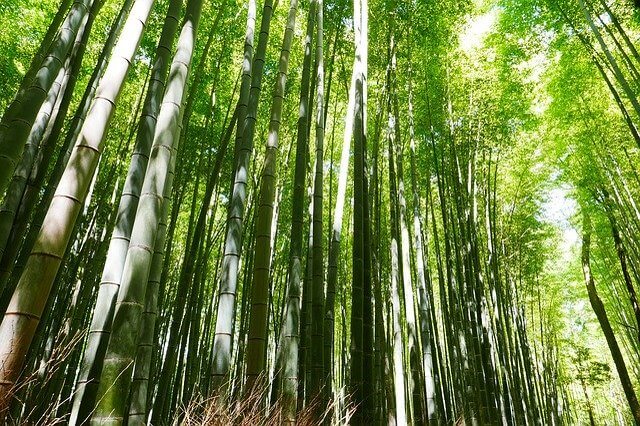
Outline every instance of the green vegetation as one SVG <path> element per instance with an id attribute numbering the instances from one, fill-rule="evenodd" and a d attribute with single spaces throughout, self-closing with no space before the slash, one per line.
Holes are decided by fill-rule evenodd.
<path id="1" fill-rule="evenodd" d="M 630 0 L 323 1 L 221 0 L 9 0 L 0 5 L 0 311 L 0 417 L 6 424 L 424 424 L 517 425 L 640 424 L 640 128 L 640 8 Z"/>

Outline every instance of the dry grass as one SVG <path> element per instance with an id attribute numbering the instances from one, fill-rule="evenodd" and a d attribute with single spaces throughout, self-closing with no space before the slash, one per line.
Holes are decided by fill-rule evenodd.
<path id="1" fill-rule="evenodd" d="M 56 379 L 72 353 L 83 340 L 85 332 L 80 332 L 66 340 L 65 345 L 56 345 L 49 358 L 40 364 L 38 369 L 29 375 L 21 378 L 11 389 L 8 395 L 11 408 L 0 414 L 0 425 L 19 425 L 54 426 L 68 423 L 68 413 L 61 416 L 60 412 L 63 405 L 68 404 L 73 395 L 64 400 L 58 398 L 48 399 L 45 394 Z M 222 426 L 234 425 L 241 426 L 269 426 L 283 424 L 283 412 L 281 400 L 270 406 L 267 403 L 271 385 L 265 384 L 255 387 L 250 394 L 236 401 L 226 402 L 224 398 L 195 396 L 186 407 L 179 408 L 170 424 L 174 425 L 197 426 L 203 425 Z M 347 396 L 326 404 L 320 399 L 316 399 L 298 412 L 296 418 L 296 425 L 307 426 L 330 423 L 337 424 L 348 424 L 355 409 L 347 403 Z M 342 391 L 336 395 L 345 395 Z"/>
<path id="2" fill-rule="evenodd" d="M 236 425 L 241 426 L 270 426 L 281 425 L 283 420 L 281 400 L 267 408 L 267 403 L 270 386 L 266 385 L 258 387 L 243 399 L 226 403 L 222 398 L 216 396 L 208 398 L 194 398 L 190 404 L 179 412 L 173 422 L 174 425 L 197 426 L 205 425 L 220 426 Z M 297 413 L 295 424 L 301 426 L 325 424 L 328 419 L 331 424 L 330 418 L 338 406 L 334 400 L 325 406 L 320 400 L 316 399 Z M 348 424 L 353 412 L 353 408 L 349 407 L 344 415 L 338 419 L 333 421 L 337 424 Z"/>
<path id="3" fill-rule="evenodd" d="M 54 379 L 59 370 L 65 366 L 65 362 L 85 337 L 85 332 L 81 331 L 71 337 L 67 337 L 65 343 L 61 345 L 56 345 L 48 359 L 39 366 L 33 373 L 19 379 L 8 392 L 5 402 L 1 406 L 9 408 L 0 413 L 0 424 L 17 425 L 53 426 L 67 423 L 66 417 L 57 417 L 57 413 L 61 405 L 66 404 L 68 400 L 47 400 L 40 393 Z M 19 418 L 15 419 L 11 408 L 20 408 Z M 39 402 L 49 404 L 45 407 L 33 405 Z"/>

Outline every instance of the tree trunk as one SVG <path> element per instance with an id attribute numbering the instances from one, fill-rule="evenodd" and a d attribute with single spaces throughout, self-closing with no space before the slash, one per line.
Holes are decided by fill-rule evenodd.
<path id="1" fill-rule="evenodd" d="M 0 130 L 0 194 L 4 194 L 22 153 L 29 134 L 39 110 L 74 44 L 78 32 L 84 23 L 85 17 L 90 11 L 94 1 L 99 1 L 101 6 L 104 0 L 76 0 L 72 6 L 61 28 L 51 46 L 48 54 L 44 58 L 33 80 L 33 84 L 27 89 L 20 103 L 16 105 L 16 112 L 10 115 L 12 121 L 6 124 L 8 128 Z"/>
<path id="2" fill-rule="evenodd" d="M 45 218 L 37 240 L 26 265 L 0 327 L 0 335 L 5 342 L 12 342 L 3 347 L 0 356 L 0 379 L 3 384 L 0 390 L 0 400 L 7 404 L 11 388 L 21 371 L 26 353 L 30 344 L 53 282 L 69 242 L 74 224 L 80 212 L 81 203 L 86 196 L 102 150 L 107 128 L 127 74 L 136 51 L 154 0 L 137 0 L 124 28 L 99 88 L 93 105 L 83 126 L 79 140 L 66 168 L 55 196 Z"/>
<path id="3" fill-rule="evenodd" d="M 163 198 L 171 192 L 174 175 L 173 170 L 176 161 L 183 110 L 182 105 L 186 97 L 188 78 L 202 6 L 202 0 L 190 0 L 187 4 L 184 20 L 170 71 L 166 89 L 160 110 L 139 203 L 131 233 L 131 239 L 122 274 L 122 280 L 115 307 L 112 332 L 104 359 L 104 365 L 98 389 L 98 406 L 90 422 L 97 424 L 109 423 L 117 419 L 126 418 L 127 410 L 126 406 L 131 384 L 131 376 L 135 359 L 145 297 L 155 297 L 155 295 L 146 295 L 147 284 L 154 254 L 154 247 L 163 210 Z"/>
<path id="4" fill-rule="evenodd" d="M 289 275 L 286 307 L 284 312 L 281 351 L 282 375 L 282 388 L 283 424 L 294 425 L 296 416 L 297 389 L 299 385 L 298 372 L 298 362 L 300 339 L 300 312 L 302 272 L 303 223 L 308 143 L 307 134 L 307 128 L 309 121 L 309 82 L 311 70 L 311 51 L 316 2 L 312 1 L 309 6 L 305 37 L 303 45 L 304 51 L 303 67 L 300 88 L 300 98 L 297 125 L 297 138 L 291 213 L 291 223 L 289 265 Z"/>
<path id="5" fill-rule="evenodd" d="M 267 352 L 270 281 L 272 220 L 274 216 L 274 207 L 275 197 L 279 132 L 286 86 L 289 57 L 293 38 L 297 9 L 297 0 L 291 0 L 286 25 L 279 62 L 278 72 L 273 95 L 263 171 L 262 174 L 257 217 L 255 229 L 256 242 L 253 275 L 253 282 L 251 288 L 251 310 L 248 334 L 245 396 L 249 396 L 258 391 L 266 384 L 265 369 L 265 360 Z"/>
<path id="6" fill-rule="evenodd" d="M 356 74 L 355 87 L 354 116 L 354 171 L 353 180 L 354 190 L 353 225 L 353 243 L 352 254 L 353 258 L 352 285 L 351 338 L 351 380 L 349 388 L 353 404 L 357 407 L 353 416 L 353 423 L 358 424 L 364 423 L 366 416 L 364 380 L 364 373 L 363 369 L 364 361 L 363 316 L 364 304 L 371 301 L 364 301 L 364 199 L 364 141 L 365 115 L 363 109 L 364 104 L 365 70 L 363 70 L 363 58 L 366 47 L 363 42 L 363 16 L 367 14 L 363 8 L 364 4 L 359 0 L 354 0 L 355 61 L 354 72 Z"/>
<path id="7" fill-rule="evenodd" d="M 236 135 L 234 165 L 232 171 L 232 187 L 230 201 L 228 207 L 223 261 L 218 294 L 218 302 L 213 350 L 211 381 L 211 392 L 218 397 L 225 397 L 230 378 L 229 376 L 231 360 L 239 263 L 242 249 L 242 240 L 247 193 L 246 189 L 249 172 L 249 162 L 253 147 L 253 128 L 249 128 L 254 122 L 250 123 L 251 113 L 255 114 L 259 97 L 266 42 L 262 42 L 263 37 L 262 26 L 268 28 L 273 6 L 267 1 L 263 10 L 258 50 L 254 60 L 254 32 L 256 16 L 255 0 L 249 0 L 240 96 L 238 103 L 238 124 Z M 251 136 L 251 141 L 244 135 Z"/>
<path id="8" fill-rule="evenodd" d="M 583 210 L 582 264 L 585 281 L 591 305 L 603 331 L 624 391 L 632 415 L 635 421 L 636 425 L 640 425 L 640 406 L 627 369 L 626 365 L 603 304 L 597 292 L 591 270 L 590 263 L 591 221 L 588 213 Z"/>
<path id="9" fill-rule="evenodd" d="M 325 377 L 323 373 L 323 319 L 324 297 L 324 286 L 323 201 L 324 182 L 323 177 L 324 163 L 323 159 L 324 149 L 324 88 L 323 33 L 324 29 L 323 22 L 324 5 L 322 0 L 317 0 L 316 43 L 316 60 L 317 72 L 316 76 L 317 94 L 315 102 L 316 108 L 315 144 L 316 148 L 313 203 L 314 207 L 312 229 L 313 238 L 312 289 L 312 310 L 311 351 L 312 356 L 311 389 L 312 398 L 320 399 L 323 386 L 330 386 L 330 383 L 324 383 Z"/>
<path id="10" fill-rule="evenodd" d="M 156 53 L 150 79 L 150 86 L 145 97 L 142 115 L 137 127 L 138 131 L 127 176 L 120 199 L 114 232 L 111 237 L 97 297 L 80 374 L 77 381 L 71 423 L 82 422 L 89 417 L 93 409 L 104 357 L 111 332 L 114 307 L 121 281 L 125 261 L 145 173 L 155 130 L 158 113 L 166 84 L 171 47 L 178 27 L 178 17 L 181 6 L 181 0 L 172 0 L 169 5 Z"/>

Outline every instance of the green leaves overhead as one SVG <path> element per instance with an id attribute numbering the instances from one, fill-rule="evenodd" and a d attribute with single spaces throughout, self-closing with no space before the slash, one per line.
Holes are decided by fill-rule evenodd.
<path id="1" fill-rule="evenodd" d="M 1 186 L 12 182 L 0 209 L 0 315 L 0 359 L 0 410 L 22 422 L 63 419 L 79 425 L 86 417 L 127 417 L 129 422 L 239 423 L 317 423 L 324 414 L 332 423 L 382 423 L 575 424 L 632 421 L 630 390 L 640 389 L 640 310 L 636 294 L 640 286 L 640 99 L 640 23 L 636 2 L 617 0 L 331 1 L 189 1 L 189 11 L 178 0 L 135 0 L 133 10 L 120 0 L 8 1 L 0 4 L 0 110 L 6 111 L 0 124 Z M 87 10 L 99 10 L 86 37 L 86 52 L 74 63 L 71 52 L 80 50 L 70 34 L 84 28 Z M 200 16 L 198 37 L 191 37 L 191 16 Z M 118 13 L 129 25 L 119 37 Z M 70 9 L 78 19 L 62 24 Z"/>

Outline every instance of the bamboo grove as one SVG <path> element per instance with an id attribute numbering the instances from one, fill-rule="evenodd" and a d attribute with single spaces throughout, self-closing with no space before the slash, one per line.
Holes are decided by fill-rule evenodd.
<path id="1" fill-rule="evenodd" d="M 0 4 L 0 111 L 0 417 L 5 424 L 247 424 L 503 424 L 507 425 L 640 424 L 640 243 L 640 97 L 640 5 L 630 0 L 478 0 L 474 1 L 306 0 L 9 0 Z"/>

